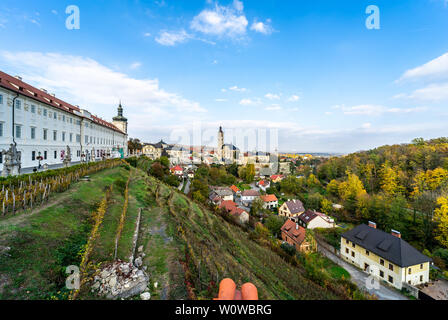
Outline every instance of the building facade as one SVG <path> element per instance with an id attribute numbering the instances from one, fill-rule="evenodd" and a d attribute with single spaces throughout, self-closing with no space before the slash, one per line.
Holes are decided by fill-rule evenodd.
<path id="1" fill-rule="evenodd" d="M 369 273 L 378 279 L 386 282 L 390 285 L 401 290 L 404 284 L 408 284 L 412 286 L 418 286 L 429 282 L 429 274 L 431 259 L 421 253 L 401 238 L 401 234 L 395 230 L 390 234 L 377 229 L 375 223 L 370 222 L 369 226 L 365 225 L 360 225 L 341 235 L 341 257 L 348 262 L 360 268 Z"/>
<path id="2" fill-rule="evenodd" d="M 11 144 L 15 144 L 17 149 L 21 154 L 21 168 L 31 168 L 46 164 L 51 165 L 62 164 L 67 154 L 67 146 L 70 150 L 71 156 L 71 162 L 92 161 L 120 155 L 127 156 L 127 119 L 123 117 L 112 124 L 86 111 L 59 99 L 54 94 L 50 94 L 45 90 L 36 88 L 23 82 L 20 77 L 13 77 L 0 71 L 0 151 L 9 149 Z M 3 170 L 3 156 L 0 154 L 0 171 Z M 121 103 L 118 112 L 122 114 Z"/>

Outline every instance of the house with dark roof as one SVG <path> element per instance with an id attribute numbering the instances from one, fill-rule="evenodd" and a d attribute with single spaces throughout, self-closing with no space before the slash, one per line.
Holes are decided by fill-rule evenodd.
<path id="1" fill-rule="evenodd" d="M 260 196 L 260 193 L 256 190 L 250 189 L 252 190 L 244 190 L 241 195 L 241 201 L 246 204 L 251 204 L 254 200 Z"/>
<path id="2" fill-rule="evenodd" d="M 432 259 L 424 255 L 400 237 L 401 233 L 397 231 L 393 230 L 389 233 L 377 229 L 375 222 L 369 222 L 369 225 L 362 224 L 341 235 L 341 246 L 340 253 L 342 258 L 376 277 L 401 290 L 404 285 L 418 286 L 429 282 L 429 272 Z"/>
<path id="3" fill-rule="evenodd" d="M 316 246 L 312 244 L 315 241 L 310 241 L 310 237 L 307 238 L 306 229 L 302 227 L 298 224 L 292 220 L 288 219 L 282 227 L 281 230 L 281 234 L 282 240 L 290 245 L 295 247 L 297 251 L 306 252 L 311 252 Z"/>
<path id="4" fill-rule="evenodd" d="M 279 214 L 280 216 L 284 216 L 290 218 L 294 218 L 305 212 L 305 209 L 302 202 L 301 201 L 297 199 L 292 199 L 294 200 L 289 200 L 284 203 L 283 204 L 279 209 Z"/>
<path id="5" fill-rule="evenodd" d="M 331 218 L 323 213 L 311 210 L 306 210 L 306 211 L 297 217 L 297 222 L 302 226 L 305 228 L 309 229 L 322 228 L 333 228 L 335 227 L 335 223 L 334 219 Z"/>

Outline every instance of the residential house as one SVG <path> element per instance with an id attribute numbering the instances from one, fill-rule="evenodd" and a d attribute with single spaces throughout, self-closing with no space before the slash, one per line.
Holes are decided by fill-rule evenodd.
<path id="1" fill-rule="evenodd" d="M 286 176 L 282 175 L 271 175 L 270 179 L 271 179 L 272 182 L 277 183 L 281 182 L 284 178 Z"/>
<path id="2" fill-rule="evenodd" d="M 298 223 L 305 228 L 311 229 L 318 228 L 333 228 L 335 227 L 335 223 L 333 219 L 322 213 L 316 211 L 310 210 L 306 210 L 305 212 L 298 216 Z"/>
<path id="3" fill-rule="evenodd" d="M 277 197 L 273 194 L 267 194 L 269 195 L 264 195 L 260 197 L 263 200 L 264 204 L 264 208 L 269 210 L 274 209 L 278 207 L 278 201 Z"/>
<path id="4" fill-rule="evenodd" d="M 170 169 L 171 173 L 177 176 L 181 177 L 183 174 L 183 170 L 184 172 L 183 168 L 178 165 L 174 167 L 173 167 Z"/>
<path id="5" fill-rule="evenodd" d="M 286 242 L 292 246 L 294 246 L 297 251 L 305 252 L 309 252 L 314 251 L 316 247 L 314 241 L 310 235 L 307 240 L 307 234 L 306 229 L 302 227 L 298 224 L 292 220 L 288 219 L 282 227 L 281 230 L 281 234 L 282 240 Z"/>
<path id="6" fill-rule="evenodd" d="M 294 200 L 289 200 L 284 203 L 279 209 L 279 216 L 284 216 L 290 218 L 294 218 L 300 215 L 305 212 L 305 209 L 302 202 L 301 201 L 297 199 L 292 199 Z"/>
<path id="7" fill-rule="evenodd" d="M 260 193 L 256 190 L 244 190 L 241 195 L 241 200 L 243 203 L 250 204 L 258 197 L 260 196 Z"/>
<path id="8" fill-rule="evenodd" d="M 248 222 L 249 220 L 249 214 L 244 210 L 238 207 L 236 203 L 232 201 L 222 201 L 219 207 L 225 209 L 228 213 L 235 217 L 243 224 Z"/>
<path id="9" fill-rule="evenodd" d="M 241 195 L 241 190 L 239 188 L 234 185 L 233 184 L 230 188 L 232 191 L 234 195 L 234 197 Z"/>
<path id="10" fill-rule="evenodd" d="M 341 235 L 341 257 L 350 263 L 360 268 L 378 278 L 385 281 L 396 288 L 400 290 L 406 285 L 417 286 L 429 282 L 429 272 L 432 259 L 424 255 L 401 238 L 400 232 L 393 230 L 390 234 L 378 229 L 377 230 L 375 222 L 369 222 L 369 225 L 362 224 Z"/>
<path id="11" fill-rule="evenodd" d="M 266 192 L 266 189 L 270 187 L 270 182 L 266 180 L 261 180 L 257 182 L 257 186 L 262 190 Z"/>
<path id="12" fill-rule="evenodd" d="M 233 192 L 230 188 L 226 187 L 211 187 L 212 191 L 217 195 L 224 201 L 229 201 L 227 200 L 234 201 Z"/>

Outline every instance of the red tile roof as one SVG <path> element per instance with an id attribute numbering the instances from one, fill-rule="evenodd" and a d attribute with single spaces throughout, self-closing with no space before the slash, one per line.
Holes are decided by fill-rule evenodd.
<path id="1" fill-rule="evenodd" d="M 306 229 L 298 225 L 298 224 L 291 220 L 287 220 L 281 229 L 282 233 L 284 233 L 290 237 L 295 243 L 299 245 L 304 241 L 306 234 Z"/>
<path id="2" fill-rule="evenodd" d="M 234 193 L 235 191 L 235 193 L 240 191 L 240 189 L 234 185 L 233 184 L 230 188 Z"/>
<path id="3" fill-rule="evenodd" d="M 227 201 L 222 201 L 220 207 L 220 208 L 224 208 L 228 211 L 230 211 L 238 205 L 234 202 L 230 200 L 225 200 Z"/>
<path id="4" fill-rule="evenodd" d="M 75 114 L 80 117 L 83 117 L 80 108 L 76 106 L 70 104 L 28 84 L 17 78 L 0 71 L 0 87 L 10 90 L 32 99 L 66 112 L 70 113 Z M 92 115 L 91 115 L 93 122 L 119 132 L 124 133 L 113 124 Z"/>
<path id="5" fill-rule="evenodd" d="M 261 196 L 261 199 L 265 202 L 273 202 L 278 201 L 277 197 L 273 194 L 267 194 L 269 195 L 265 195 Z"/>
<path id="6" fill-rule="evenodd" d="M 183 171 L 183 168 L 178 165 L 172 168 L 171 167 L 171 171 Z"/>
<path id="7" fill-rule="evenodd" d="M 279 178 L 284 178 L 284 175 L 273 175 L 269 178 L 271 178 L 271 180 L 275 180 Z"/>

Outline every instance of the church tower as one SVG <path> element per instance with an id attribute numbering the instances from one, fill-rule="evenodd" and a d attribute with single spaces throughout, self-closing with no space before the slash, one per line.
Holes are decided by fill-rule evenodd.
<path id="1" fill-rule="evenodd" d="M 113 117 L 113 122 L 112 122 L 115 126 L 126 134 L 127 134 L 127 128 L 128 122 L 127 124 L 128 119 L 123 116 L 123 108 L 120 101 L 118 108 L 118 113 L 116 117 Z"/>
<path id="2" fill-rule="evenodd" d="M 221 126 L 220 126 L 218 134 L 218 139 L 217 150 L 218 160 L 221 161 L 223 157 L 223 153 L 224 139 L 224 133 Z"/>

